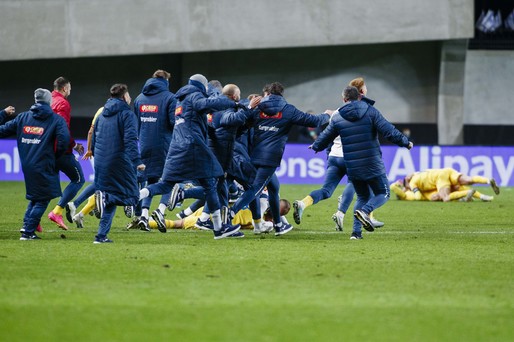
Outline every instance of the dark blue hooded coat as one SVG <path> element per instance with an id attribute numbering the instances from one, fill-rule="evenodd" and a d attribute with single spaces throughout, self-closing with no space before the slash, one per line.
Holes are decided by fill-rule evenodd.
<path id="1" fill-rule="evenodd" d="M 37 103 L 31 107 L 29 111 L 18 114 L 15 118 L 4 125 L 0 127 L 0 137 L 16 134 L 19 154 L 25 179 L 26 193 L 27 200 L 40 201 L 49 200 L 61 196 L 61 189 L 58 171 L 55 167 L 55 160 L 65 152 L 68 146 L 70 138 L 65 120 L 57 114 L 53 113 L 50 106 L 44 103 Z"/>
<path id="2" fill-rule="evenodd" d="M 139 121 L 139 139 L 141 159 L 146 168 L 144 172 L 147 178 L 159 178 L 162 174 L 163 169 L 172 136 L 175 119 L 174 113 L 176 101 L 174 94 L 169 91 L 168 86 L 168 81 L 162 78 L 151 78 L 146 81 L 141 93 L 134 102 L 134 109 Z"/>
<path id="3" fill-rule="evenodd" d="M 235 107 L 224 110 L 215 112 L 209 116 L 209 124 L 210 128 L 209 132 L 209 145 L 216 156 L 224 171 L 227 171 L 232 163 L 233 153 L 236 139 L 238 132 L 240 126 L 244 125 L 246 117 L 244 113 L 245 110 L 240 108 L 236 111 Z M 220 96 L 228 99 L 225 95 Z"/>
<path id="4" fill-rule="evenodd" d="M 259 111 L 253 111 L 253 123 L 254 131 L 251 155 L 252 162 L 256 165 L 278 167 L 282 159 L 289 132 L 293 125 L 297 125 L 309 127 L 318 127 L 329 122 L 330 115 L 326 114 L 313 115 L 302 112 L 292 105 L 287 103 L 283 97 L 278 95 L 272 95 L 264 97 L 258 107 Z"/>
<path id="5" fill-rule="evenodd" d="M 176 94 L 177 101 L 175 113 L 175 126 L 163 173 L 162 180 L 169 182 L 178 182 L 189 180 L 217 177 L 223 175 L 223 171 L 217 159 L 207 144 L 207 134 L 208 128 L 207 117 L 208 113 L 234 107 L 235 102 L 225 97 L 208 98 L 205 88 L 200 82 L 190 80 L 188 85 L 181 88 Z"/>
<path id="6" fill-rule="evenodd" d="M 138 203 L 139 194 L 136 175 L 136 167 L 142 163 L 139 154 L 137 142 L 137 124 L 136 117 L 126 102 L 120 99 L 115 98 L 111 98 L 107 100 L 102 113 L 98 118 L 95 125 L 92 142 L 92 148 L 94 157 L 95 183 L 96 189 L 103 191 L 113 196 L 117 200 L 115 204 L 120 205 L 134 206 Z"/>
<path id="7" fill-rule="evenodd" d="M 386 139 L 395 144 L 402 147 L 407 147 L 409 144 L 408 138 L 399 131 L 389 122 L 384 118 L 378 110 L 363 101 L 352 101 L 339 109 L 339 115 L 334 115 L 329 125 L 312 145 L 313 151 L 320 151 L 324 149 L 340 134 L 341 138 L 345 162 L 347 169 L 348 179 L 367 180 L 382 175 L 386 173 L 377 133 L 381 133 Z"/>

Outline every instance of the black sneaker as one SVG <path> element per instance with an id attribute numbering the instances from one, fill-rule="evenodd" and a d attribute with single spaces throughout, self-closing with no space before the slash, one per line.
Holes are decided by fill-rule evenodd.
<path id="1" fill-rule="evenodd" d="M 96 191 L 95 192 L 95 199 L 96 209 L 95 216 L 100 220 L 103 215 L 103 214 L 105 207 L 105 195 L 103 191 L 98 190 Z"/>
<path id="2" fill-rule="evenodd" d="M 360 221 L 364 229 L 368 231 L 373 232 L 374 230 L 374 226 L 372 221 L 368 215 L 369 214 L 367 214 L 361 210 L 355 210 L 354 216 Z"/>
<path id="3" fill-rule="evenodd" d="M 215 231 L 214 229 L 214 238 L 215 240 L 225 238 L 230 236 L 238 232 L 241 227 L 239 224 L 235 225 L 225 224 L 220 231 Z"/>
<path id="4" fill-rule="evenodd" d="M 180 185 L 181 184 L 175 184 L 172 190 L 170 198 L 167 205 L 168 210 L 172 211 L 177 205 L 179 203 L 183 202 L 184 198 L 184 191 Z"/>
<path id="5" fill-rule="evenodd" d="M 490 180 L 490 184 L 495 194 L 498 195 L 500 193 L 500 189 L 497 185 L 495 179 L 491 178 Z"/>
<path id="6" fill-rule="evenodd" d="M 277 236 L 284 235 L 293 229 L 293 226 L 290 224 L 284 224 L 283 222 L 282 226 L 279 227 L 275 226 L 275 236 Z"/>
<path id="7" fill-rule="evenodd" d="M 162 233 L 166 233 L 167 231 L 165 219 L 164 214 L 161 213 L 159 209 L 156 209 L 156 210 L 152 212 L 152 218 L 156 221 L 158 228 L 158 230 Z"/>
<path id="8" fill-rule="evenodd" d="M 134 215 L 134 207 L 132 206 L 124 206 L 124 213 L 127 218 L 132 218 Z"/>
<path id="9" fill-rule="evenodd" d="M 35 233 L 30 234 L 22 233 L 20 239 L 20 241 L 34 240 L 38 240 L 42 238 L 38 237 Z"/>
<path id="10" fill-rule="evenodd" d="M 73 202 L 68 202 L 65 207 L 66 215 L 67 220 L 71 223 L 73 223 L 73 217 L 75 216 L 76 212 L 76 208 Z"/>
<path id="11" fill-rule="evenodd" d="M 195 224 L 195 227 L 201 230 L 210 230 L 210 231 L 214 230 L 214 228 L 212 220 L 210 218 L 205 221 L 202 221 L 198 218 Z"/>
<path id="12" fill-rule="evenodd" d="M 352 232 L 351 237 L 350 235 L 350 240 L 352 240 L 363 239 L 362 234 L 363 233 Z"/>
<path id="13" fill-rule="evenodd" d="M 143 231 L 150 232 L 151 230 L 148 223 L 148 219 L 146 218 L 147 217 L 141 216 L 138 221 L 138 226 L 141 231 Z"/>
<path id="14" fill-rule="evenodd" d="M 93 244 L 99 244 L 107 243 L 111 243 L 115 242 L 111 240 L 106 237 L 104 238 L 95 238 L 95 241 L 94 239 Z"/>

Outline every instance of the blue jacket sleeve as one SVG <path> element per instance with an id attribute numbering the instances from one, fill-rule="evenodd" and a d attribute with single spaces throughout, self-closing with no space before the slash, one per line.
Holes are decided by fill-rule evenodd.
<path id="1" fill-rule="evenodd" d="M 299 110 L 293 106 L 288 104 L 287 106 L 291 106 L 293 109 L 292 122 L 297 125 L 309 127 L 318 127 L 323 125 L 329 122 L 330 118 L 330 114 L 320 114 L 318 115 L 305 113 Z"/>
<path id="2" fill-rule="evenodd" d="M 378 110 L 375 109 L 373 117 L 374 124 L 378 132 L 382 134 L 386 139 L 395 144 L 401 147 L 407 147 L 409 143 L 408 138 L 397 129 L 390 122 L 386 120 Z"/>
<path id="3" fill-rule="evenodd" d="M 253 116 L 254 110 L 249 110 L 240 109 L 236 112 L 228 111 L 218 114 L 222 116 L 220 120 L 220 126 L 225 127 L 238 127 L 243 125 Z"/>
<path id="4" fill-rule="evenodd" d="M 236 106 L 235 102 L 225 97 L 207 98 L 203 97 L 200 93 L 196 93 L 192 99 L 192 105 L 194 110 L 198 112 L 211 111 L 219 111 L 230 108 L 234 108 Z"/>
<path id="5" fill-rule="evenodd" d="M 67 150 L 69 146 L 70 136 L 69 130 L 66 121 L 60 115 L 54 114 L 56 118 L 56 135 L 55 154 L 57 158 L 64 154 Z"/>
<path id="6" fill-rule="evenodd" d="M 0 122 L 0 124 L 3 124 L 0 128 L 0 137 L 5 137 L 9 136 L 14 135 L 17 133 L 18 119 L 19 116 L 13 120 L 9 121 L 6 123 Z"/>
<path id="7" fill-rule="evenodd" d="M 327 127 L 318 137 L 312 145 L 312 149 L 317 152 L 321 151 L 327 148 L 339 134 L 332 120 L 329 125 Z"/>
<path id="8" fill-rule="evenodd" d="M 138 147 L 138 143 L 137 128 L 136 117 L 132 111 L 125 111 L 123 114 L 123 140 L 125 151 L 132 162 L 134 167 L 136 167 L 142 163 Z"/>
<path id="9" fill-rule="evenodd" d="M 7 120 L 7 114 L 5 110 L 0 110 L 0 125 L 3 125 Z"/>

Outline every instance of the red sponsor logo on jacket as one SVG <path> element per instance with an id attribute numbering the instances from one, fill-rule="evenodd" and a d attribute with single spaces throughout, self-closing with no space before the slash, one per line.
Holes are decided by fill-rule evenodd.
<path id="1" fill-rule="evenodd" d="M 207 121 L 208 123 L 212 123 L 213 119 L 213 117 L 212 113 L 208 113 L 210 114 L 207 114 Z"/>
<path id="2" fill-rule="evenodd" d="M 281 119 L 282 117 L 282 112 L 279 112 L 274 115 L 269 115 L 263 112 L 260 112 L 260 118 L 263 119 Z"/>
<path id="3" fill-rule="evenodd" d="M 44 129 L 43 127 L 33 126 L 24 126 L 23 128 L 23 132 L 26 134 L 38 135 L 42 135 L 44 133 Z"/>
<path id="4" fill-rule="evenodd" d="M 176 117 L 177 115 L 181 115 L 183 111 L 183 110 L 182 106 L 178 106 L 177 108 L 176 106 L 175 112 Z"/>
<path id="5" fill-rule="evenodd" d="M 153 113 L 158 112 L 158 108 L 159 109 L 157 105 L 141 105 L 139 109 L 140 109 L 140 112 L 149 112 Z"/>

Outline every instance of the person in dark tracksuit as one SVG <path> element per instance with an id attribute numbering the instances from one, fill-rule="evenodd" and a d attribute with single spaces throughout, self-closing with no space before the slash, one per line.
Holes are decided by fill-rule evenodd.
<path id="1" fill-rule="evenodd" d="M 218 193 L 221 207 L 228 207 L 229 202 L 228 193 L 227 176 L 232 180 L 235 179 L 244 187 L 248 188 L 255 174 L 255 169 L 250 165 L 253 170 L 247 170 L 247 174 L 243 175 L 239 172 L 235 173 L 230 171 L 236 171 L 237 167 L 232 167 L 234 160 L 234 149 L 239 128 L 245 123 L 245 115 L 240 112 L 247 110 L 247 108 L 229 108 L 229 109 L 218 111 L 208 115 L 209 132 L 208 136 L 209 146 L 220 164 L 224 172 L 222 176 L 218 178 Z M 241 91 L 235 84 L 227 84 L 222 90 L 221 96 L 239 103 Z M 212 222 L 210 219 L 208 205 L 206 205 L 202 214 L 199 218 L 195 226 L 200 229 L 212 229 Z M 249 204 L 254 221 L 254 226 L 260 226 L 260 205 L 257 200 Z M 179 189 L 172 193 L 181 199 L 199 195 L 197 189 L 185 190 Z M 255 108 L 260 101 L 260 97 L 248 103 L 250 108 Z M 179 200 L 175 198 L 173 204 Z M 198 207 L 199 203 L 194 205 Z"/>
<path id="2" fill-rule="evenodd" d="M 206 200 L 212 215 L 214 230 L 214 238 L 219 239 L 230 236 L 238 231 L 240 227 L 227 224 L 222 225 L 219 200 L 216 188 L 216 179 L 224 174 L 218 161 L 207 144 L 207 114 L 211 112 L 238 106 L 234 101 L 222 97 L 214 98 L 208 98 L 207 92 L 208 82 L 203 75 L 197 74 L 190 77 L 188 84 L 180 89 L 176 94 L 177 102 L 175 112 L 175 126 L 163 173 L 160 181 L 145 188 L 140 191 L 140 199 L 169 192 L 176 183 L 192 180 L 196 180 L 204 188 Z M 152 214 L 152 218 L 156 221 L 161 232 L 166 232 L 166 226 L 164 214 L 157 208 Z"/>
<path id="3" fill-rule="evenodd" d="M 162 174 L 172 135 L 175 122 L 175 108 L 176 102 L 175 95 L 169 91 L 169 83 L 170 75 L 167 71 L 161 70 L 157 70 L 150 79 L 147 80 L 140 95 L 134 100 L 134 111 L 138 118 L 139 124 L 139 138 L 140 150 L 142 162 L 146 167 L 139 179 L 142 183 L 146 182 L 147 185 L 157 183 Z M 141 202 L 142 212 L 135 215 L 140 229 L 146 231 L 150 231 L 148 226 L 149 210 L 152 201 L 152 197 L 147 197 Z M 159 206 L 160 211 L 164 213 L 169 197 L 169 193 L 162 196 Z"/>
<path id="4" fill-rule="evenodd" d="M 2 125 L 8 121 L 15 113 L 15 109 L 13 106 L 9 106 L 2 110 L 0 110 L 0 125 Z"/>
<path id="5" fill-rule="evenodd" d="M 341 137 L 345 162 L 347 169 L 347 175 L 353 184 L 357 195 L 357 201 L 354 207 L 354 223 L 351 239 L 362 239 L 361 226 L 370 231 L 374 231 L 374 225 L 369 215 L 372 211 L 386 203 L 390 196 L 389 185 L 378 139 L 377 133 L 382 134 L 385 138 L 401 147 L 412 148 L 412 142 L 383 117 L 379 111 L 364 101 L 359 101 L 359 90 L 355 87 L 349 86 L 344 89 L 343 99 L 346 104 L 338 110 L 339 115 L 334 115 L 329 125 L 310 147 L 316 152 L 324 150 L 337 136 Z"/>
<path id="6" fill-rule="evenodd" d="M 17 117 L 0 127 L 0 137 L 16 134 L 19 153 L 25 180 L 26 198 L 29 202 L 23 221 L 20 240 L 34 240 L 39 239 L 35 232 L 46 209 L 51 199 L 61 196 L 61 192 L 59 174 L 56 168 L 56 159 L 65 153 L 69 143 L 70 138 L 65 120 L 50 109 L 51 95 L 49 90 L 38 88 L 35 92 L 35 104 L 26 112 L 20 113 Z"/>
<path id="7" fill-rule="evenodd" d="M 282 96 L 284 89 L 280 83 L 276 82 L 264 87 L 264 97 L 258 106 L 259 111 L 248 111 L 250 115 L 249 120 L 253 122 L 254 132 L 252 149 L 250 155 L 252 162 L 257 170 L 256 176 L 250 189 L 246 190 L 231 208 L 230 213 L 231 218 L 232 216 L 259 196 L 267 185 L 270 207 L 274 223 L 275 235 L 282 235 L 288 233 L 293 227 L 289 224 L 283 224 L 280 218 L 279 183 L 275 171 L 281 162 L 290 129 L 295 125 L 310 127 L 319 127 L 329 122 L 330 115 L 326 113 L 315 115 L 305 113 L 288 103 Z"/>
<path id="8" fill-rule="evenodd" d="M 137 124 L 136 117 L 130 108 L 130 97 L 127 86 L 123 84 L 115 84 L 110 89 L 111 98 L 107 100 L 102 113 L 98 118 L 95 125 L 91 144 L 95 161 L 94 167 L 95 171 L 95 185 L 96 189 L 95 196 L 97 210 L 100 221 L 97 235 L 93 243 L 98 244 L 113 242 L 107 236 L 110 230 L 112 222 L 117 206 L 136 206 L 138 201 L 137 171 L 144 171 L 145 167 L 141 160 L 138 148 L 137 137 Z"/>

